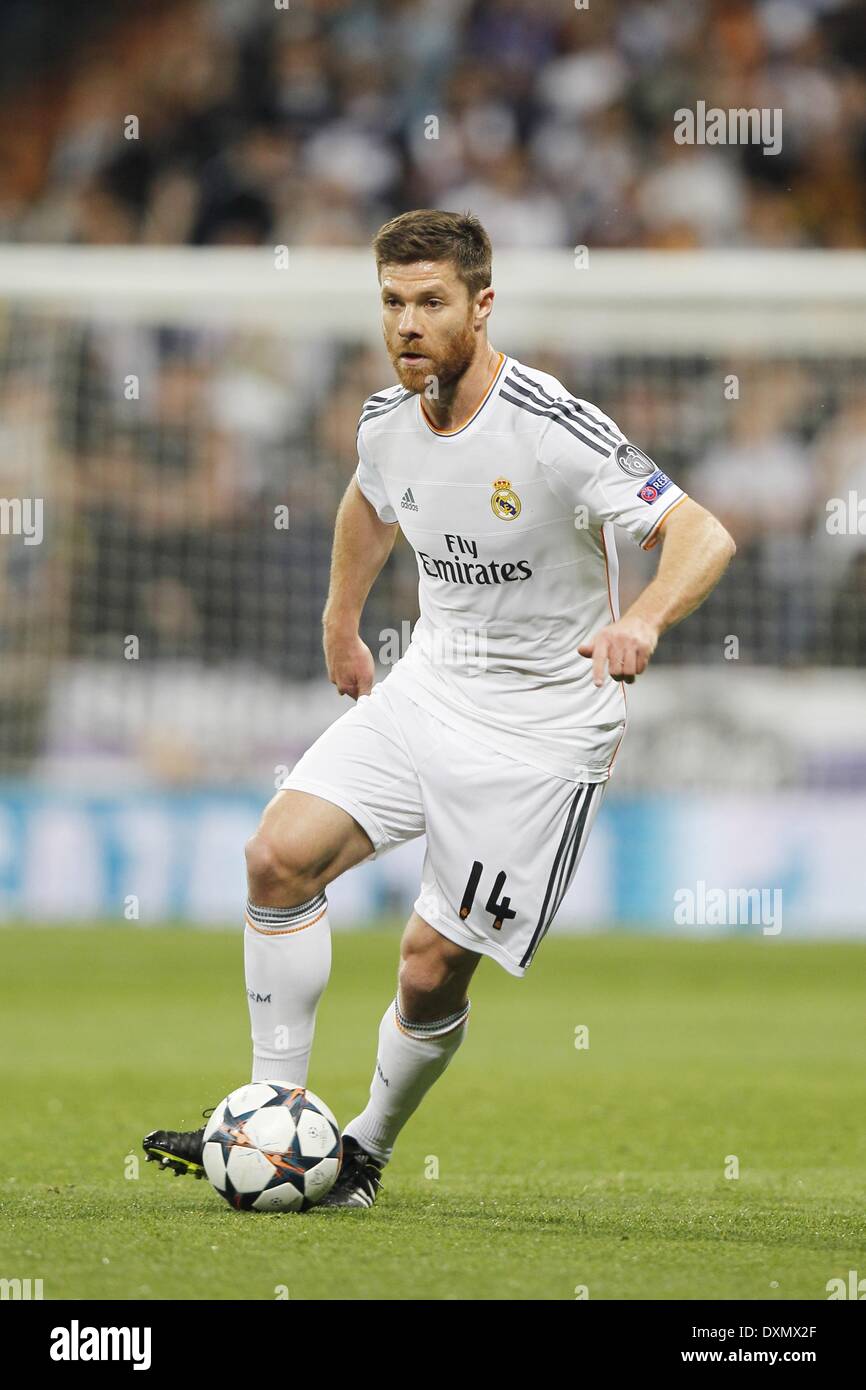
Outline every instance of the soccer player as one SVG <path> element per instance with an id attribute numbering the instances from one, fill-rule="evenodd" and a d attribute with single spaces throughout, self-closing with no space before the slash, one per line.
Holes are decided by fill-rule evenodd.
<path id="1" fill-rule="evenodd" d="M 342 1171 L 322 1206 L 372 1206 L 398 1134 L 459 1049 L 468 1028 L 468 985 L 482 955 L 521 978 L 541 946 L 580 861 L 626 725 L 625 687 L 645 670 L 661 635 L 700 604 L 720 578 L 736 548 L 722 524 L 682 490 L 596 406 L 573 396 L 560 381 L 491 346 L 487 328 L 494 302 L 490 240 L 475 216 L 420 209 L 389 220 L 374 238 L 385 344 L 398 380 L 364 402 L 357 435 L 358 465 L 337 514 L 329 595 L 323 620 L 325 657 L 330 680 L 356 703 L 306 751 L 267 808 L 247 851 L 249 894 L 245 922 L 245 963 L 253 1045 L 252 1080 L 306 1084 L 317 1005 L 329 977 L 331 950 L 326 888 L 339 874 L 424 833 L 427 841 L 420 891 L 403 936 L 397 990 L 383 1015 L 367 1106 L 345 1126 Z M 405 655 L 380 683 L 358 627 L 365 601 L 400 528 L 417 555 L 421 615 Z M 624 615 L 618 614 L 615 523 L 646 550 L 662 542 L 658 572 Z M 202 1173 L 202 1130 L 152 1132 L 143 1143 L 148 1156 L 179 1172 Z"/>

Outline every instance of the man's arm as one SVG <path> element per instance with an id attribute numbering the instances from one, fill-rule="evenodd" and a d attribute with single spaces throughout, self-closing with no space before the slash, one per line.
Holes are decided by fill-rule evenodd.
<path id="1" fill-rule="evenodd" d="M 687 498 L 672 510 L 662 524 L 662 554 L 656 576 L 619 620 L 600 630 L 578 648 L 580 655 L 592 657 L 594 685 L 602 686 L 607 668 L 612 678 L 629 684 L 645 670 L 661 635 L 699 606 L 715 586 L 735 553 L 736 547 L 732 537 L 715 517 L 692 499 Z"/>
<path id="2" fill-rule="evenodd" d="M 382 522 L 352 477 L 337 514 L 332 555 L 329 593 L 323 616 L 323 642 L 329 678 L 341 694 L 348 694 L 354 699 L 371 691 L 375 671 L 374 659 L 369 649 L 359 636 L 360 617 L 370 589 L 392 550 L 398 529 L 397 523 Z"/>

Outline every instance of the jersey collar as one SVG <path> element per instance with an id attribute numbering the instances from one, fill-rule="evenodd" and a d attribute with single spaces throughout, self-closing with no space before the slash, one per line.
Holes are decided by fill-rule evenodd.
<path id="1" fill-rule="evenodd" d="M 477 418 L 502 378 L 508 359 L 506 354 L 499 352 L 497 361 L 488 384 L 484 391 L 480 400 L 468 418 L 458 427 L 448 430 L 441 430 L 434 426 L 425 412 L 421 395 L 418 395 L 418 407 L 420 417 L 431 433 L 441 438 L 452 438 L 469 428 Z"/>

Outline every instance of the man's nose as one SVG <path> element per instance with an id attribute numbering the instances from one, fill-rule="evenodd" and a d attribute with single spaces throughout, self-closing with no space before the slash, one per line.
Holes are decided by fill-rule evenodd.
<path id="1" fill-rule="evenodd" d="M 398 331 L 402 337 L 414 337 L 419 336 L 420 331 L 415 324 L 414 317 L 414 311 L 410 306 L 406 306 L 398 324 Z"/>

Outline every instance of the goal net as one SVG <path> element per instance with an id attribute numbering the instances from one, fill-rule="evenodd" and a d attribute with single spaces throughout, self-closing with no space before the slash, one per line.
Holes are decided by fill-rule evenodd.
<path id="1" fill-rule="evenodd" d="M 58 784 L 270 785 L 344 705 L 325 681 L 320 634 L 335 510 L 355 464 L 355 432 L 362 401 L 394 379 L 379 336 L 376 275 L 367 252 L 11 247 L 0 252 L 0 635 L 0 774 Z M 634 701 L 637 719 L 665 721 L 625 784 L 693 776 L 750 783 L 760 743 L 763 775 L 781 781 L 806 777 L 808 758 L 865 768 L 858 670 L 866 656 L 866 489 L 866 256 L 843 254 L 502 253 L 494 262 L 493 345 L 561 379 L 572 394 L 594 401 L 677 482 L 726 521 L 740 544 L 735 565 L 704 607 L 665 637 L 654 662 L 652 707 Z M 417 612 L 415 561 L 399 543 L 364 612 L 364 637 L 382 663 L 405 645 Z M 624 606 L 649 577 L 656 563 L 624 535 L 619 548 Z"/>

